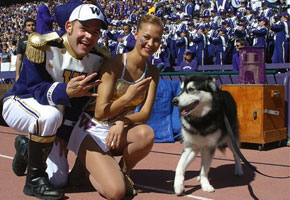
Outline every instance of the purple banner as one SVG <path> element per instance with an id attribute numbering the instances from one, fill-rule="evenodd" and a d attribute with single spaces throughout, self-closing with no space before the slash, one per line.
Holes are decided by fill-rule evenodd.
<path id="1" fill-rule="evenodd" d="M 239 84 L 264 84 L 265 82 L 265 63 L 264 48 L 262 47 L 246 47 L 240 49 L 239 60 L 240 58 Z"/>

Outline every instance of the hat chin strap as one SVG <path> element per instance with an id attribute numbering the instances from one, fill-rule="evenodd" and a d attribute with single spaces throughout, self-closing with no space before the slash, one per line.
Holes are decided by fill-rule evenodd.
<path id="1" fill-rule="evenodd" d="M 67 37 L 67 33 L 62 36 L 63 42 L 63 44 L 64 46 L 71 56 L 77 59 L 81 59 L 83 57 L 77 56 L 77 55 L 74 51 L 70 45 Z"/>

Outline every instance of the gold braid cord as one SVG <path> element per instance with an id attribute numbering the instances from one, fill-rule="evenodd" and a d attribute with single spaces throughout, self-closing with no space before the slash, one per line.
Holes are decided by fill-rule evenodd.
<path id="1" fill-rule="evenodd" d="M 44 62 L 45 57 L 45 53 L 49 48 L 49 46 L 47 44 L 47 42 L 55 40 L 61 41 L 61 39 L 57 33 L 55 32 L 50 33 L 42 35 L 38 33 L 34 32 L 29 35 L 26 48 L 26 52 L 25 53 L 29 61 L 39 64 Z"/>
<path id="2" fill-rule="evenodd" d="M 110 52 L 106 47 L 102 46 L 96 45 L 95 44 L 94 49 L 104 57 L 102 58 L 109 59 L 111 56 Z"/>

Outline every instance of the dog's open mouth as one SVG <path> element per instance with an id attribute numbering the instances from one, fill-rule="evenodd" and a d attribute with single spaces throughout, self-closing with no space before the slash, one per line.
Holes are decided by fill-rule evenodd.
<path id="1" fill-rule="evenodd" d="M 186 106 L 181 108 L 180 111 L 181 115 L 185 116 L 186 115 L 190 113 L 199 103 L 198 99 L 197 101 L 194 102 Z"/>

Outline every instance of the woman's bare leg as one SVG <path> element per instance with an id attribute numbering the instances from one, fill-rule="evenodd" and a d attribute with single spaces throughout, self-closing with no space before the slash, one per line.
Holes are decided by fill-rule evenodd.
<path id="1" fill-rule="evenodd" d="M 90 174 L 89 178 L 92 184 L 96 190 L 108 199 L 120 199 L 124 197 L 126 193 L 126 189 L 123 174 L 118 164 L 114 158 L 108 153 L 104 153 L 96 143 L 91 136 L 88 135 L 83 141 L 79 151 L 78 156 L 80 160 L 86 167 Z"/>
<path id="2" fill-rule="evenodd" d="M 123 156 L 120 161 L 120 166 L 122 170 L 124 173 L 129 175 L 134 166 L 141 160 L 147 156 L 151 150 L 154 143 L 154 132 L 151 127 L 147 125 L 141 124 L 142 125 L 137 125 L 126 127 L 123 134 L 121 139 L 121 143 L 118 149 L 111 150 L 114 156 L 115 155 L 121 155 Z"/>

